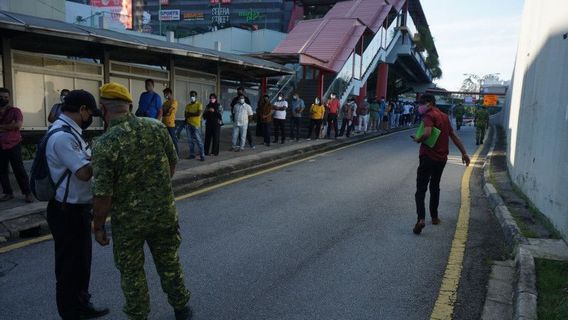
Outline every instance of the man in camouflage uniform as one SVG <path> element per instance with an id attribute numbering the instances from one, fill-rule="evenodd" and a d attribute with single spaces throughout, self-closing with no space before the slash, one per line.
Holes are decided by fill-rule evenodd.
<path id="1" fill-rule="evenodd" d="M 147 319 L 150 310 L 148 290 L 144 268 L 144 243 L 148 244 L 161 281 L 162 287 L 175 311 L 176 319 L 190 319 L 191 311 L 188 305 L 190 294 L 184 284 L 183 272 L 179 260 L 178 250 L 180 243 L 179 227 L 171 181 L 178 158 L 172 142 L 164 125 L 157 120 L 137 117 L 129 112 L 129 105 L 133 98 L 124 86 L 111 82 L 101 87 L 100 103 L 107 131 L 98 138 L 93 148 L 92 164 L 94 175 L 94 220 L 95 240 L 104 246 L 109 244 L 105 229 L 105 221 L 109 213 L 112 214 L 113 251 L 115 263 L 121 274 L 121 283 L 126 302 L 124 311 L 130 319 Z"/>
<path id="2" fill-rule="evenodd" d="M 456 121 L 456 129 L 459 131 L 463 123 L 463 117 L 465 113 L 465 109 L 464 109 L 463 105 L 460 104 L 456 106 L 454 110 L 454 114 Z"/>
<path id="3" fill-rule="evenodd" d="M 474 118 L 476 129 L 476 145 L 484 144 L 483 143 L 483 142 L 485 135 L 486 130 L 489 123 L 489 114 L 487 110 L 483 107 L 479 107 L 475 114 L 475 120 Z"/>

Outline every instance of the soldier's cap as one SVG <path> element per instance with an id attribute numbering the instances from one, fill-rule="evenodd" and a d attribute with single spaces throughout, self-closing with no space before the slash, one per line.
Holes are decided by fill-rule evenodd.
<path id="1" fill-rule="evenodd" d="M 131 95 L 127 88 L 120 84 L 113 82 L 103 85 L 100 89 L 100 97 L 104 99 L 111 100 L 120 100 L 131 103 L 134 102 Z"/>
<path id="2" fill-rule="evenodd" d="M 102 113 L 97 107 L 96 100 L 92 94 L 84 90 L 71 90 L 65 98 L 64 102 L 64 110 L 66 110 L 65 105 L 78 107 L 85 106 L 91 111 L 92 115 L 96 117 L 101 117 Z"/>

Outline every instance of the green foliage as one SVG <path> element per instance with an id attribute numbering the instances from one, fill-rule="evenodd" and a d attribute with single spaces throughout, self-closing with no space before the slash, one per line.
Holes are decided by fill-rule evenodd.
<path id="1" fill-rule="evenodd" d="M 535 259 L 536 272 L 537 276 L 538 302 L 538 318 L 541 319 L 553 320 L 568 319 L 568 262 L 562 261 L 556 261 L 539 259 Z"/>

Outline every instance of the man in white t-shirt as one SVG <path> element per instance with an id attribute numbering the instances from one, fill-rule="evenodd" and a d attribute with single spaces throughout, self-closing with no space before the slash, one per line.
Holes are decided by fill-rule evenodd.
<path id="1" fill-rule="evenodd" d="M 285 144 L 285 135 L 286 111 L 288 107 L 288 102 L 284 98 L 281 92 L 278 96 L 277 100 L 274 104 L 273 124 L 274 128 L 274 139 L 273 143 L 277 143 L 280 135 L 281 139 L 281 144 Z"/>
<path id="2" fill-rule="evenodd" d="M 239 94 L 238 101 L 234 106 L 233 110 L 234 114 L 234 120 L 233 127 L 232 142 L 233 150 L 237 152 L 243 151 L 246 143 L 246 139 L 248 127 L 249 118 L 253 116 L 253 111 L 251 106 L 245 102 L 245 98 L 243 94 Z"/>
<path id="3" fill-rule="evenodd" d="M 403 116 L 402 114 L 403 120 L 403 124 L 407 126 L 410 125 L 411 116 L 413 108 L 413 105 L 408 102 L 406 102 L 403 107 Z"/>

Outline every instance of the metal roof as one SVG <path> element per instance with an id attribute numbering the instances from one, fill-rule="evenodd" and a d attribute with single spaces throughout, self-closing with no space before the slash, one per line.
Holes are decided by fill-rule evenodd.
<path id="1" fill-rule="evenodd" d="M 60 21 L 19 14 L 0 10 L 0 30 L 7 31 L 28 33 L 36 35 L 42 35 L 73 40 L 88 43 L 93 43 L 118 47 L 147 51 L 155 53 L 164 53 L 179 57 L 184 57 L 198 59 L 210 62 L 244 67 L 258 76 L 269 76 L 287 74 L 293 74 L 294 71 L 279 64 L 272 62 L 248 56 L 239 55 L 186 45 L 133 34 L 72 24 Z"/>
<path id="2" fill-rule="evenodd" d="M 400 10 L 404 4 L 404 0 L 390 0 L 387 4 L 386 0 L 352 0 L 339 2 L 321 19 L 307 20 L 299 22 L 283 41 L 273 50 L 272 56 L 280 55 L 289 56 L 293 54 L 299 55 L 301 64 L 314 65 L 331 71 L 338 72 L 357 44 L 362 35 L 366 33 L 374 34 L 378 32 L 391 9 Z"/>

